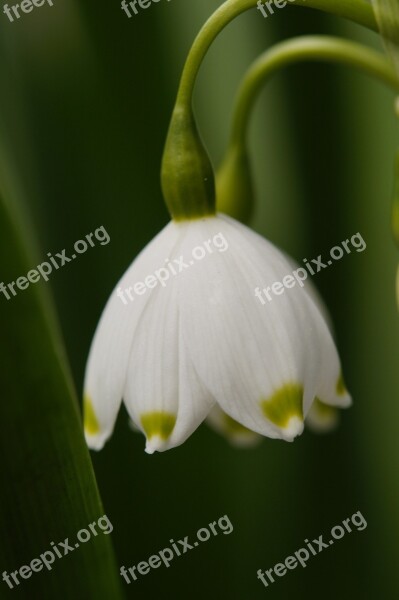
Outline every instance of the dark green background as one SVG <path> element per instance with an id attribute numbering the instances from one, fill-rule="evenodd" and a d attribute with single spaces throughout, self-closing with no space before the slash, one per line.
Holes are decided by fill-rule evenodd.
<path id="1" fill-rule="evenodd" d="M 123 590 L 130 598 L 227 598 L 244 600 L 265 598 L 393 599 L 399 595 L 398 373 L 399 323 L 393 288 L 398 256 L 391 237 L 389 222 L 393 159 L 398 140 L 391 92 L 357 74 L 339 68 L 309 65 L 290 69 L 275 78 L 262 93 L 251 124 L 251 148 L 258 202 L 252 226 L 298 259 L 317 257 L 359 230 L 367 243 L 367 251 L 347 256 L 315 279 L 332 313 L 347 381 L 355 406 L 343 415 L 339 431 L 324 437 L 307 432 L 292 445 L 267 439 L 255 450 L 237 450 L 203 425 L 183 446 L 166 453 L 147 457 L 142 436 L 130 432 L 123 408 L 113 436 L 101 453 L 91 455 L 106 512 L 115 527 L 111 537 L 119 565 L 132 566 L 166 547 L 170 538 L 194 537 L 197 530 L 227 513 L 234 526 L 233 534 L 217 536 L 172 563 L 170 568 L 158 568 Z M 0 12 L 0 131 L 2 151 L 28 201 L 27 211 L 34 227 L 41 261 L 103 225 L 111 236 L 111 244 L 90 249 L 75 262 L 53 274 L 47 285 L 54 297 L 76 386 L 80 393 L 89 346 L 99 315 L 116 281 L 136 255 L 169 219 L 160 193 L 159 172 L 163 146 L 180 74 L 189 46 L 203 22 L 220 3 L 215 0 L 163 0 L 129 20 L 117 2 L 54 0 L 54 8 L 44 7 L 12 24 Z M 215 165 L 221 160 L 226 145 L 234 91 L 251 60 L 274 42 L 299 33 L 334 33 L 380 47 L 377 37 L 347 23 L 305 9 L 287 8 L 265 20 L 256 9 L 238 19 L 220 36 L 208 54 L 199 77 L 195 101 L 200 128 Z M 302 546 L 303 540 L 316 538 L 360 509 L 369 527 L 350 535 L 266 589 L 255 576 L 258 569 L 269 569 Z M 33 576 L 49 587 L 48 597 L 82 598 L 79 579 L 55 592 L 58 576 L 68 574 L 68 556 L 50 572 Z M 36 581 L 24 581 L 20 597 L 34 597 Z M 10 360 L 0 367 L 24 378 L 16 363 Z M 11 598 L 13 593 L 0 580 L 0 597 Z M 5 320 L 10 306 L 0 297 L 0 310 Z M 48 522 L 42 522 L 44 540 Z M 32 255 L 32 269 L 39 261 Z M 24 563 L 3 566 L 19 568 Z"/>

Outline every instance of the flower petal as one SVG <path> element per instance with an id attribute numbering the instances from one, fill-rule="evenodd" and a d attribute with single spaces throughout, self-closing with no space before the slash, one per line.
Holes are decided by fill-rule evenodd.
<path id="1" fill-rule="evenodd" d="M 170 254 L 177 243 L 182 231 L 171 222 L 144 248 L 125 273 L 113 291 L 103 312 L 92 343 L 86 369 L 84 388 L 85 436 L 90 448 L 101 449 L 113 430 L 125 383 L 129 355 L 135 330 L 151 296 L 157 290 L 147 289 L 144 297 L 134 295 L 134 285 L 161 267 L 166 257 Z M 123 299 L 116 294 L 119 288 L 123 291 L 130 287 L 131 301 L 125 291 Z"/>
<path id="2" fill-rule="evenodd" d="M 340 371 L 338 358 L 330 332 L 319 310 L 306 292 L 299 286 L 286 290 L 263 306 L 254 295 L 255 289 L 266 282 L 269 286 L 292 272 L 289 262 L 277 248 L 244 226 L 223 215 L 192 223 L 190 235 L 185 238 L 182 251 L 189 253 L 188 242 L 193 246 L 215 235 L 223 235 L 229 245 L 225 253 L 216 253 L 186 273 L 182 294 L 182 319 L 185 342 L 199 375 L 224 411 L 244 426 L 261 434 L 290 441 L 303 430 L 303 419 L 319 390 L 325 391 L 331 379 L 337 379 Z"/>
<path id="3" fill-rule="evenodd" d="M 204 419 L 215 402 L 213 398 L 201 383 L 190 360 L 182 337 L 180 313 L 178 303 L 180 278 L 176 277 L 168 282 L 168 286 L 153 295 L 136 331 L 129 360 L 128 376 L 124 393 L 125 402 L 131 418 L 147 437 L 146 452 L 163 451 L 179 445 L 185 441 Z"/>
<path id="4" fill-rule="evenodd" d="M 338 406 L 341 408 L 346 408 L 350 406 L 352 402 L 351 398 L 346 388 L 340 366 L 338 355 L 334 346 L 330 357 L 326 356 L 325 360 L 327 364 L 330 360 L 330 368 L 329 370 L 332 375 L 329 379 L 329 385 L 323 387 L 320 391 L 324 396 L 327 404 L 334 406 Z M 328 310 L 319 292 L 310 279 L 307 279 L 302 289 L 308 294 L 310 298 L 319 310 L 333 338 L 334 336 L 333 324 Z M 300 266 L 290 257 L 285 255 L 293 270 L 297 269 Z M 323 347 L 331 350 L 331 345 L 328 340 Z"/>
<path id="5" fill-rule="evenodd" d="M 299 292 L 298 301 L 302 300 L 301 295 L 307 295 L 311 305 L 311 316 L 314 321 L 315 331 L 317 335 L 318 346 L 321 351 L 320 361 L 323 366 L 319 371 L 315 397 L 320 397 L 324 403 L 342 408 L 347 408 L 353 403 L 347 390 L 343 379 L 339 357 L 334 343 L 332 323 L 329 313 L 318 291 L 308 276 L 302 287 L 296 287 L 295 291 Z M 265 244 L 274 251 L 281 252 L 280 250 L 255 233 L 252 241 L 253 245 L 258 248 L 260 254 L 265 253 Z M 278 279 L 282 280 L 286 275 L 290 275 L 298 266 L 294 260 L 286 254 L 282 253 L 290 266 L 290 270 L 282 274 Z M 228 217 L 221 215 L 222 219 L 226 220 L 244 234 L 252 231 Z M 313 401 L 309 394 L 304 404 L 304 414 L 306 415 Z M 292 289 L 283 291 L 284 294 L 291 293 Z M 269 285 L 274 279 L 268 279 Z M 312 347 L 317 349 L 317 344 Z"/>

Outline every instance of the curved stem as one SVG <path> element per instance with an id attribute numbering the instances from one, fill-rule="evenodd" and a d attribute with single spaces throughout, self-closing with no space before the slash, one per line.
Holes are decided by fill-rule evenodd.
<path id="1" fill-rule="evenodd" d="M 215 213 L 215 182 L 213 169 L 208 155 L 198 132 L 192 108 L 192 99 L 195 82 L 201 64 L 212 42 L 228 23 L 245 11 L 256 6 L 260 9 L 261 0 L 227 0 L 208 20 L 199 32 L 192 46 L 183 70 L 178 93 L 169 128 L 162 160 L 161 173 L 161 185 L 166 204 L 173 219 L 182 220 L 201 218 Z M 290 4 L 318 9 L 350 19 L 373 30 L 377 30 L 377 25 L 371 5 L 365 0 L 289 0 Z"/>
<path id="2" fill-rule="evenodd" d="M 213 41 L 222 30 L 226 26 L 236 17 L 247 10 L 257 6 L 257 0 L 227 0 L 208 20 L 201 29 L 192 46 L 183 70 L 177 100 L 177 105 L 187 106 L 191 101 L 194 86 L 197 74 L 203 59 Z M 317 9 L 349 19 L 374 31 L 379 31 L 372 7 L 366 0 L 290 0 L 290 4 Z"/>
<path id="3" fill-rule="evenodd" d="M 360 44 L 329 36 L 302 36 L 278 44 L 259 57 L 247 72 L 240 86 L 234 108 L 231 143 L 245 144 L 245 138 L 252 109 L 258 93 L 263 85 L 276 71 L 282 67 L 302 61 L 312 60 L 339 63 L 353 67 L 378 79 L 392 88 L 399 94 L 399 79 L 394 70 L 383 55 Z"/>

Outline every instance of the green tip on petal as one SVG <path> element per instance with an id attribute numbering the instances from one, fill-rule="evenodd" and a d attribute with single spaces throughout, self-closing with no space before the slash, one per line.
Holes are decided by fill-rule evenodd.
<path id="1" fill-rule="evenodd" d="M 338 396 L 342 396 L 347 394 L 347 391 L 343 376 L 343 375 L 341 372 L 336 385 L 336 392 Z"/>
<path id="2" fill-rule="evenodd" d="M 86 395 L 84 397 L 84 428 L 86 433 L 91 436 L 97 435 L 100 431 L 100 427 L 91 401 L 90 397 Z"/>
<path id="3" fill-rule="evenodd" d="M 141 423 L 147 438 L 149 440 L 154 437 L 158 437 L 162 440 L 167 440 L 172 433 L 176 422 L 176 416 L 170 413 L 160 411 L 156 412 L 145 413 L 141 415 Z"/>
<path id="4" fill-rule="evenodd" d="M 289 438 L 294 437 L 302 432 L 303 428 L 303 387 L 299 384 L 291 383 L 285 385 L 277 391 L 269 398 L 261 401 L 261 407 L 264 414 L 272 423 L 283 429 Z"/>

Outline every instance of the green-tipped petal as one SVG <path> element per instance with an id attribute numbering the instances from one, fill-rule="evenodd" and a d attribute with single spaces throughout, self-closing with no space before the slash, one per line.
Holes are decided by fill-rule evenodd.
<path id="1" fill-rule="evenodd" d="M 269 398 L 261 400 L 261 407 L 264 414 L 272 423 L 276 425 L 284 431 L 288 437 L 294 437 L 303 432 L 303 385 L 292 383 L 288 383 L 275 392 Z"/>
<path id="2" fill-rule="evenodd" d="M 97 418 L 91 401 L 88 395 L 84 395 L 84 402 L 83 406 L 84 410 L 84 426 L 85 432 L 87 436 L 96 436 L 100 431 L 100 426 Z"/>
<path id="3" fill-rule="evenodd" d="M 151 454 L 156 451 L 164 451 L 180 445 L 187 439 L 206 417 L 214 401 L 199 379 L 189 359 L 189 354 L 182 337 L 179 301 L 182 299 L 179 293 L 181 281 L 186 277 L 185 273 L 178 273 L 170 277 L 165 287 L 155 288 L 151 297 L 151 304 L 142 316 L 132 341 L 124 393 L 125 404 L 131 418 L 146 436 L 146 452 Z M 192 226 L 195 222 L 178 224 L 174 226 L 185 231 Z M 181 255 L 179 246 L 176 254 L 171 253 L 169 257 L 171 264 L 175 256 Z M 192 271 L 198 266 L 193 264 Z"/>
<path id="4" fill-rule="evenodd" d="M 134 295 L 131 302 L 125 290 L 131 288 L 161 266 L 160 257 L 164 260 L 176 243 L 181 232 L 170 222 L 133 262 L 114 289 L 103 312 L 93 339 L 86 368 L 84 388 L 86 426 L 85 431 L 86 440 L 90 448 L 97 450 L 101 449 L 106 441 L 112 433 L 120 405 L 122 401 L 130 350 L 136 328 L 146 307 L 150 294 L 150 290 L 143 296 Z"/>
<path id="5" fill-rule="evenodd" d="M 147 447 L 146 449 L 147 453 L 153 453 L 154 440 L 157 444 L 167 441 L 170 437 L 176 424 L 176 416 L 177 415 L 165 412 L 159 411 L 157 412 L 151 412 L 142 414 L 140 420 L 147 439 Z"/>
<path id="6" fill-rule="evenodd" d="M 326 433 L 334 430 L 338 425 L 340 417 L 339 409 L 325 404 L 318 398 L 315 399 L 306 417 L 306 426 L 315 433 Z"/>
<path id="7" fill-rule="evenodd" d="M 196 265 L 195 270 L 187 270 L 181 289 L 181 314 L 183 336 L 193 365 L 221 409 L 233 419 L 252 431 L 270 437 L 290 441 L 303 430 L 303 420 L 315 397 L 327 391 L 330 402 L 337 402 L 335 387 L 341 369 L 337 352 L 329 329 L 321 312 L 309 295 L 299 284 L 271 297 L 269 302 L 264 295 L 262 304 L 255 292 L 280 281 L 292 272 L 292 266 L 278 249 L 246 227 L 224 215 L 219 215 L 214 219 L 192 225 L 192 234 L 183 241 L 182 254 L 188 255 L 189 244 L 197 244 L 217 233 L 222 233 L 229 246 L 226 252 Z M 279 393 L 273 406 L 280 408 L 265 414 L 263 403 Z M 282 389 L 289 390 L 287 401 Z"/>

